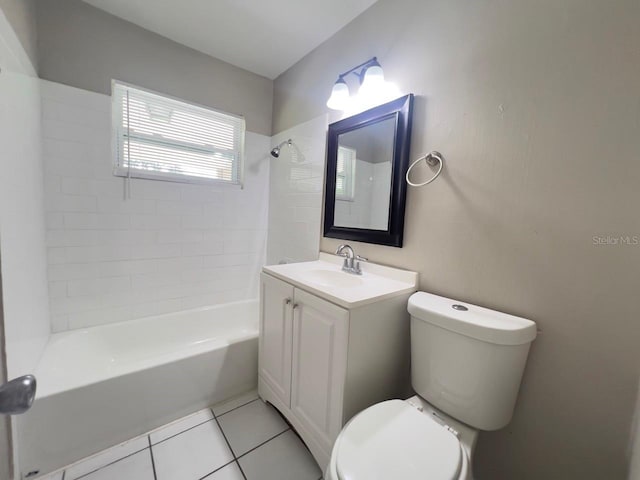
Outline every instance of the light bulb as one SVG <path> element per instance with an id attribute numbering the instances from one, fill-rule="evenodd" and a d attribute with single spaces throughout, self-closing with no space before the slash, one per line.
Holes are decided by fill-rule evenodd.
<path id="1" fill-rule="evenodd" d="M 358 92 L 357 104 L 359 104 L 359 108 L 364 110 L 378 104 L 382 103 L 384 97 L 385 83 L 383 70 L 376 60 L 373 64 L 366 69 L 361 86 Z"/>
<path id="2" fill-rule="evenodd" d="M 363 81 L 361 88 L 370 89 L 376 88 L 384 84 L 384 73 L 382 68 L 377 61 L 366 69 Z"/>
<path id="3" fill-rule="evenodd" d="M 332 89 L 331 95 L 326 104 L 328 108 L 335 110 L 344 110 L 347 106 L 349 102 L 349 90 L 347 85 L 345 81 L 340 77 L 335 83 Z"/>

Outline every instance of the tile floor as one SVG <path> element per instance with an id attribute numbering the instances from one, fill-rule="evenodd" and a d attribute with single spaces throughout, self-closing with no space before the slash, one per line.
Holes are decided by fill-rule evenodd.
<path id="1" fill-rule="evenodd" d="M 273 407 L 262 402 L 254 391 L 221 404 L 201 411 L 78 462 L 55 474 L 40 478 L 40 480 L 231 480 L 318 480 L 322 478 L 322 473 L 308 450 Z"/>

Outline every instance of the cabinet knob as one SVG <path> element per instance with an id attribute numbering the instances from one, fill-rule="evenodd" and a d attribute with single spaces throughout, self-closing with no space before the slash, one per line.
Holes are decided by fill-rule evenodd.
<path id="1" fill-rule="evenodd" d="M 297 309 L 299 306 L 299 304 L 295 303 L 294 303 L 292 308 L 295 309 Z"/>
<path id="2" fill-rule="evenodd" d="M 288 298 L 286 299 L 285 300 L 285 305 L 287 305 L 291 304 L 291 300 L 292 299 Z"/>

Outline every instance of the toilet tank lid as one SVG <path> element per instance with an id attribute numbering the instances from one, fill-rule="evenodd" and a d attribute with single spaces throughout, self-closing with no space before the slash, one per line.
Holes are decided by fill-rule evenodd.
<path id="1" fill-rule="evenodd" d="M 424 292 L 417 292 L 410 297 L 408 303 L 408 310 L 411 316 L 436 326 L 480 340 L 491 343 L 503 345 L 519 345 L 528 343 L 534 340 L 537 332 L 535 323 L 527 319 Z"/>

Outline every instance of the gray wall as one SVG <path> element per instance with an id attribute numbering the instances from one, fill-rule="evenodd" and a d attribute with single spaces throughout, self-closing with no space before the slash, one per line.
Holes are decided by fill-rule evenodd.
<path id="1" fill-rule="evenodd" d="M 11 472 L 11 448 L 10 417 L 0 414 L 0 480 L 10 480 Z M 0 269 L 0 384 L 7 382 L 6 361 L 6 346 L 4 334 L 4 322 L 2 296 L 2 286 L 1 267 Z M 1 257 L 0 262 L 1 265 Z"/>
<path id="2" fill-rule="evenodd" d="M 10 23 L 33 65 L 37 70 L 37 44 L 36 21 L 36 0 L 0 0 L 0 8 L 4 13 Z"/>
<path id="3" fill-rule="evenodd" d="M 634 425 L 632 428 L 631 463 L 630 468 L 629 480 L 640 480 L 640 390 L 639 388 L 634 417 Z"/>
<path id="4" fill-rule="evenodd" d="M 247 130 L 267 135 L 271 134 L 271 117 L 273 84 L 271 80 L 196 51 L 97 9 L 79 0 L 40 0 L 37 6 L 39 73 L 41 78 L 104 94 L 110 94 L 111 88 L 110 81 L 114 78 L 221 110 L 246 116 Z"/>
<path id="5" fill-rule="evenodd" d="M 355 244 L 357 252 L 375 261 L 421 271 L 421 289 L 531 318 L 543 329 L 532 348 L 514 420 L 505 430 L 480 435 L 475 468 L 480 479 L 625 479 L 631 423 L 640 370 L 640 307 L 637 301 L 640 278 L 640 245 L 594 245 L 594 236 L 640 235 L 639 197 L 640 169 L 640 3 L 636 0 L 543 0 L 539 1 L 381 0 L 275 81 L 274 126 L 276 133 L 327 111 L 324 105 L 337 74 L 377 54 L 388 78 L 396 82 L 402 91 L 417 94 L 411 158 L 435 148 L 446 156 L 445 172 L 434 184 L 408 192 L 404 249 Z M 332 252 L 340 241 L 322 238 L 321 250 Z"/>

